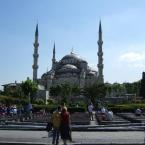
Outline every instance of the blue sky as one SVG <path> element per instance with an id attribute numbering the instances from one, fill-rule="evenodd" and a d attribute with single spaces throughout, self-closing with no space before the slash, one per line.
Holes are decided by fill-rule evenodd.
<path id="1" fill-rule="evenodd" d="M 73 46 L 74 52 L 83 58 L 87 60 L 89 65 L 97 70 L 97 66 L 98 60 L 97 55 L 98 47 L 97 43 L 98 37 L 98 30 L 100 18 L 102 23 L 103 34 L 104 70 L 104 76 L 105 82 L 111 82 L 109 83 L 118 82 L 120 83 L 125 82 L 133 82 L 141 79 L 143 70 L 144 72 L 145 70 L 145 1 L 143 0 L 70 0 L 1 0 L 0 3 L 0 67 L 1 65 L 0 74 L 0 85 L 16 81 L 21 82 L 22 80 L 26 80 L 27 76 L 32 77 L 33 50 L 34 34 L 37 21 L 39 25 L 39 62 L 38 77 L 51 68 L 52 50 L 54 42 L 55 40 L 56 48 L 56 57 L 58 61 L 65 55 L 70 53 Z"/>

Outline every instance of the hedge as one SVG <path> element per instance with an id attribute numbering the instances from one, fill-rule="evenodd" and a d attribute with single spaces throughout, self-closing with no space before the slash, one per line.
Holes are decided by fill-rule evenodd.
<path id="1" fill-rule="evenodd" d="M 139 103 L 141 104 L 135 103 L 137 104 L 129 104 L 115 105 L 109 105 L 108 108 L 110 109 L 115 113 L 119 112 L 117 113 L 122 112 L 133 112 L 138 108 L 142 109 L 140 108 L 145 109 L 145 104 Z"/>
<path id="2" fill-rule="evenodd" d="M 47 112 L 48 112 L 52 113 L 55 109 L 56 111 L 57 106 L 55 105 L 43 105 L 33 104 L 33 112 L 35 112 L 39 111 L 43 109 Z"/>
<path id="3" fill-rule="evenodd" d="M 39 111 L 43 109 L 45 109 L 46 112 L 50 112 L 51 114 L 55 109 L 56 111 L 57 105 L 43 105 L 33 104 L 33 112 L 35 112 Z M 78 112 L 85 112 L 86 110 L 86 109 L 82 107 L 77 107 L 79 108 L 75 107 L 68 107 L 68 111 L 71 113 Z"/>
<path id="4" fill-rule="evenodd" d="M 0 102 L 4 104 L 24 104 L 28 103 L 28 100 L 27 99 L 15 98 L 13 97 L 0 95 Z"/>

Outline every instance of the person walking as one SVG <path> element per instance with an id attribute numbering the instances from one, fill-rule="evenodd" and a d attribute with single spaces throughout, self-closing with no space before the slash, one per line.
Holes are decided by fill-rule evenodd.
<path id="1" fill-rule="evenodd" d="M 61 108 L 62 107 L 58 106 L 56 111 L 54 112 L 53 112 L 51 120 L 53 127 L 53 132 L 52 130 L 53 135 L 52 144 L 55 145 L 53 144 L 58 145 L 59 143 L 59 138 L 60 130 L 61 118 L 61 114 L 60 110 L 61 112 Z"/>
<path id="2" fill-rule="evenodd" d="M 60 128 L 61 138 L 63 141 L 64 145 L 67 145 L 67 142 L 66 144 L 67 140 L 70 140 L 70 135 L 71 137 L 70 132 L 71 134 L 70 125 L 70 113 L 68 112 L 66 107 L 64 107 L 63 109 L 62 107 L 61 116 L 61 123 Z"/>
<path id="3" fill-rule="evenodd" d="M 94 107 L 92 103 L 90 103 L 90 106 L 89 104 L 88 109 L 90 120 L 94 120 L 93 115 L 93 111 Z"/>

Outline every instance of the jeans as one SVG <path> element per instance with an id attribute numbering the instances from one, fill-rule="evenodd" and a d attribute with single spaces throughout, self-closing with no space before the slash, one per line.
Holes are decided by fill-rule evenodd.
<path id="1" fill-rule="evenodd" d="M 53 137 L 52 144 L 56 144 L 54 143 L 58 144 L 59 142 L 59 129 L 55 128 L 53 128 Z"/>

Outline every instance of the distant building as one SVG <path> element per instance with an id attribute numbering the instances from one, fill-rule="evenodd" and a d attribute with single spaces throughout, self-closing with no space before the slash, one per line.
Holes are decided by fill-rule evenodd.
<path id="1" fill-rule="evenodd" d="M 16 81 L 13 83 L 11 83 L 2 85 L 3 87 L 3 91 L 9 93 L 10 94 L 14 94 L 21 91 L 21 83 L 17 83 Z"/>
<path id="2" fill-rule="evenodd" d="M 113 104 L 124 103 L 128 102 L 133 103 L 131 102 L 136 102 L 136 94 L 124 94 L 124 95 L 116 97 L 106 97 L 104 100 L 105 102 Z"/>

